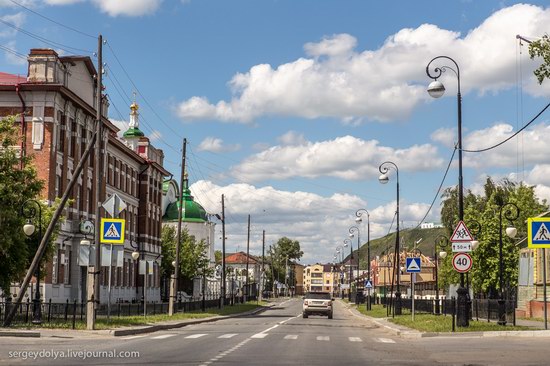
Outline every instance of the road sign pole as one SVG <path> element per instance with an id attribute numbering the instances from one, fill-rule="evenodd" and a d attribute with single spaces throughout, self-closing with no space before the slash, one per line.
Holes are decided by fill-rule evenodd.
<path id="1" fill-rule="evenodd" d="M 415 319 L 415 279 L 416 275 L 415 273 L 411 273 L 411 287 L 412 305 L 412 321 L 416 320 Z"/>
<path id="2" fill-rule="evenodd" d="M 113 248 L 113 244 L 110 244 L 109 265 L 109 270 L 108 291 L 108 296 L 107 313 L 107 317 L 108 321 L 110 319 L 111 307 L 111 303 L 112 277 L 112 266 Z"/>

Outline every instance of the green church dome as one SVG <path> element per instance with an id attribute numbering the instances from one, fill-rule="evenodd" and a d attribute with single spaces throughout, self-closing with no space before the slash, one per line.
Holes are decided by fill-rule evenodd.
<path id="1" fill-rule="evenodd" d="M 205 209 L 198 203 L 194 201 L 193 197 L 190 191 L 187 187 L 184 191 L 183 198 L 184 208 L 182 212 L 182 221 L 187 222 L 196 222 L 203 223 L 208 221 L 207 218 Z M 163 221 L 178 221 L 178 210 L 181 206 L 178 201 L 173 203 L 169 204 L 163 217 Z"/>
<path id="2" fill-rule="evenodd" d="M 129 128 L 128 130 L 124 132 L 123 136 L 124 138 L 133 137 L 141 137 L 145 136 L 143 132 L 138 128 Z"/>

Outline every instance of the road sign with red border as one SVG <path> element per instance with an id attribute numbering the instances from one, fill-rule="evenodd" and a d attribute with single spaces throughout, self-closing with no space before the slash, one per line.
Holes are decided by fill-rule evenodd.
<path id="1" fill-rule="evenodd" d="M 450 239 L 451 242 L 471 242 L 473 239 L 474 241 L 473 237 L 469 231 L 467 227 L 463 221 L 459 221 Z"/>
<path id="2" fill-rule="evenodd" d="M 462 273 L 468 272 L 471 269 L 472 265 L 472 260 L 471 256 L 467 253 L 458 253 L 453 256 L 453 267 L 457 272 Z"/>

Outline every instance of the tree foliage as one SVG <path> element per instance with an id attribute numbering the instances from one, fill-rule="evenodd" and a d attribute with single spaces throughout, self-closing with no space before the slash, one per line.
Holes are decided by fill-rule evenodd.
<path id="1" fill-rule="evenodd" d="M 36 170 L 32 163 L 32 156 L 20 157 L 16 148 L 19 142 L 19 135 L 18 130 L 14 125 L 16 116 L 0 119 L 0 287 L 6 295 L 10 293 L 9 287 L 11 283 L 20 281 L 34 256 L 39 243 L 35 234 L 30 238 L 26 238 L 22 231 L 25 220 L 21 213 L 21 206 L 27 199 L 37 199 L 43 187 L 43 182 L 38 179 Z M 51 219 L 52 209 L 41 203 L 42 213 L 42 220 L 40 224 L 44 232 Z M 33 223 L 38 226 L 38 215 Z M 51 251 L 51 247 L 46 256 L 46 260 Z M 53 242 L 56 238 L 51 238 L 49 242 Z"/>
<path id="2" fill-rule="evenodd" d="M 303 251 L 301 250 L 299 241 L 290 239 L 286 237 L 281 237 L 271 249 L 271 263 L 273 271 L 274 279 L 280 282 L 284 282 L 285 278 L 287 259 L 288 259 L 289 266 L 292 261 L 298 261 L 303 255 Z"/>
<path id="3" fill-rule="evenodd" d="M 536 57 L 540 57 L 543 59 L 543 63 L 533 72 L 541 85 L 545 78 L 550 78 L 550 38 L 548 34 L 546 34 L 539 40 L 532 42 L 529 46 L 529 54 L 531 59 L 534 59 Z"/>
<path id="4" fill-rule="evenodd" d="M 207 255 L 208 247 L 204 240 L 197 242 L 194 236 L 189 235 L 188 231 L 185 227 L 181 232 L 180 249 L 180 275 L 183 280 L 188 281 L 205 273 L 209 274 L 210 270 L 209 265 L 209 260 Z M 176 255 L 177 232 L 175 227 L 170 225 L 165 225 L 162 229 L 162 258 L 161 269 L 164 276 L 169 277 L 173 272 L 173 267 L 172 262 L 175 261 Z"/>
<path id="5" fill-rule="evenodd" d="M 499 278 L 500 259 L 499 254 L 499 236 L 501 208 L 508 203 L 515 203 L 520 210 L 519 217 L 512 223 L 517 229 L 518 233 L 515 239 L 508 238 L 504 232 L 508 224 L 504 212 L 509 206 L 504 207 L 502 211 L 503 253 L 504 274 L 503 281 L 505 287 L 516 287 L 518 279 L 519 246 L 516 244 L 527 236 L 527 218 L 536 216 L 549 209 L 546 201 L 539 202 L 532 187 L 504 180 L 497 184 L 490 178 L 486 179 L 483 195 L 476 195 L 469 191 L 464 196 L 464 220 L 473 235 L 477 230 L 475 221 L 479 222 L 480 230 L 476 238 L 479 242 L 478 248 L 472 253 L 473 265 L 469 275 L 474 292 L 495 297 L 500 289 Z M 442 221 L 447 231 L 447 237 L 451 237 L 458 220 L 458 196 L 457 187 L 445 190 L 441 213 Z M 459 282 L 459 275 L 452 267 L 452 255 L 448 255 L 440 269 L 440 281 L 443 286 Z"/>

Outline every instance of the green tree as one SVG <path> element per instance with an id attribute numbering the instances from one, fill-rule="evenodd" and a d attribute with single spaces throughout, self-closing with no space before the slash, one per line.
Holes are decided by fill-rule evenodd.
<path id="1" fill-rule="evenodd" d="M 221 264 L 222 260 L 222 251 L 220 250 L 215 250 L 214 255 L 215 259 L 215 263 L 217 264 Z"/>
<path id="2" fill-rule="evenodd" d="M 507 180 L 503 180 L 497 184 L 490 178 L 486 179 L 483 195 L 477 195 L 467 192 L 464 199 L 464 220 L 472 232 L 475 226 L 474 220 L 480 223 L 481 230 L 477 238 L 480 244 L 472 254 L 473 264 L 470 274 L 471 281 L 474 292 L 493 295 L 497 295 L 499 288 L 499 267 L 500 263 L 499 252 L 499 232 L 500 210 L 505 203 L 514 203 L 519 207 L 520 211 L 519 217 L 513 223 L 519 232 L 515 239 L 510 239 L 503 233 L 503 242 L 504 284 L 513 287 L 517 286 L 519 251 L 517 241 L 526 237 L 527 231 L 526 222 L 527 218 L 536 216 L 548 209 L 546 201 L 539 202 L 534 193 L 534 188 L 523 184 L 517 184 Z M 443 205 L 441 213 L 443 223 L 450 238 L 458 220 L 457 190 L 455 186 L 445 191 Z M 440 268 L 440 281 L 443 286 L 459 282 L 459 275 L 452 267 L 452 254 L 445 258 L 444 263 Z M 503 214 L 503 231 L 508 224 Z"/>
<path id="3" fill-rule="evenodd" d="M 529 54 L 531 59 L 534 59 L 536 57 L 540 57 L 543 59 L 543 63 L 533 72 L 541 85 L 545 78 L 550 78 L 550 39 L 547 33 L 539 40 L 530 43 L 529 48 Z"/>
<path id="4" fill-rule="evenodd" d="M 272 248 L 271 255 L 271 263 L 273 267 L 274 274 L 274 278 L 280 282 L 284 282 L 287 261 L 288 260 L 289 267 L 292 261 L 297 261 L 303 256 L 303 252 L 300 248 L 300 244 L 299 241 L 290 239 L 286 237 L 281 237 L 277 242 Z"/>
<path id="5" fill-rule="evenodd" d="M 181 277 L 184 282 L 189 282 L 194 278 L 205 274 L 209 275 L 211 271 L 207 254 L 208 247 L 204 240 L 197 242 L 194 236 L 189 235 L 187 229 L 183 229 L 181 233 L 180 262 L 180 269 Z M 175 259 L 177 236 L 177 232 L 175 227 L 170 225 L 165 225 L 162 229 L 161 239 L 162 241 L 162 258 L 161 267 L 162 273 L 165 277 L 169 277 L 173 272 L 173 267 L 172 263 Z"/>
<path id="6" fill-rule="evenodd" d="M 25 220 L 20 211 L 23 203 L 29 199 L 37 199 L 43 187 L 43 182 L 38 179 L 36 170 L 32 163 L 32 156 L 21 156 L 15 147 L 19 145 L 19 130 L 14 126 L 16 115 L 0 119 L 0 287 L 5 294 L 9 294 L 9 288 L 10 284 L 21 280 L 33 257 L 39 244 L 36 236 L 27 239 L 22 231 Z M 42 211 L 42 220 L 40 224 L 44 232 L 51 219 L 52 209 L 41 203 Z M 42 262 L 43 266 L 52 251 L 49 247 Z M 54 241 L 56 237 L 51 237 L 50 244 Z"/>

